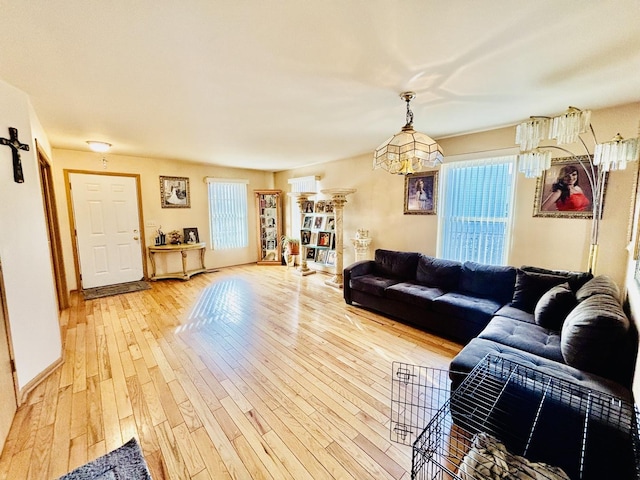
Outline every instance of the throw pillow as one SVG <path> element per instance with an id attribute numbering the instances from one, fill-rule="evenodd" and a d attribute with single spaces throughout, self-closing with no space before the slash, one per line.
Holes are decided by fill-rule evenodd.
<path id="1" fill-rule="evenodd" d="M 469 261 L 463 263 L 459 286 L 460 291 L 471 295 L 490 299 L 505 305 L 512 298 L 516 274 L 516 268 L 509 266 L 500 266 L 483 264 Z"/>
<path id="2" fill-rule="evenodd" d="M 568 283 L 568 281 L 552 288 L 542 295 L 542 296 L 535 306 L 534 315 L 535 322 L 542 327 L 557 331 L 561 330 L 564 320 L 577 304 L 576 298 Z"/>
<path id="3" fill-rule="evenodd" d="M 615 378 L 619 371 L 629 345 L 628 334 L 630 323 L 623 311 L 619 302 L 611 296 L 606 294 L 596 294 L 579 303 L 566 318 L 561 331 L 561 352 L 566 363 L 570 366 L 609 378 Z"/>
<path id="4" fill-rule="evenodd" d="M 549 291 L 554 286 L 567 282 L 566 277 L 557 275 L 529 272 L 519 269 L 517 271 L 514 294 L 511 302 L 511 306 L 529 313 L 533 313 L 537 303 L 545 292 Z"/>
<path id="5" fill-rule="evenodd" d="M 524 265 L 520 267 L 524 271 L 534 273 L 539 273 L 560 276 L 564 277 L 568 282 L 571 288 L 574 292 L 576 291 L 589 280 L 593 278 L 592 274 L 588 272 L 584 272 L 563 270 L 554 270 L 538 267 Z"/>
<path id="6" fill-rule="evenodd" d="M 459 262 L 431 257 L 425 255 L 421 255 L 418 264 L 416 275 L 416 282 L 429 286 L 440 288 L 446 291 L 452 291 L 457 289 L 462 268 L 462 264 Z"/>

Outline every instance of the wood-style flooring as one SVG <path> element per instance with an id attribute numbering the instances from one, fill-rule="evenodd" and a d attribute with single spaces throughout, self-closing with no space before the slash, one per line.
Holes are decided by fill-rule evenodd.
<path id="1" fill-rule="evenodd" d="M 65 362 L 30 394 L 18 411 L 0 460 L 0 479 L 53 479 L 137 437 L 154 479 L 410 479 L 411 448 L 390 442 L 389 425 L 392 361 L 401 361 L 444 369 L 462 346 L 343 302 L 342 291 L 326 285 L 327 275 L 299 276 L 291 267 L 246 265 L 195 276 L 188 282 L 170 280 L 152 283 L 151 290 L 87 301 L 73 293 L 72 306 L 61 314 Z"/>

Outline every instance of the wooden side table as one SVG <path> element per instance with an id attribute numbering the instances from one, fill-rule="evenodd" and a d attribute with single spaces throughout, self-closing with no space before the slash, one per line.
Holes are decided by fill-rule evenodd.
<path id="1" fill-rule="evenodd" d="M 207 271 L 204 262 L 206 244 L 206 243 L 187 244 L 152 246 L 148 247 L 149 255 L 152 267 L 152 274 L 150 278 L 152 281 L 171 278 L 185 280 L 189 280 L 193 275 Z M 156 271 L 155 254 L 163 254 L 176 252 L 181 254 L 182 260 L 182 272 L 167 273 L 158 275 Z M 190 251 L 199 251 L 200 255 L 200 262 L 201 268 L 187 270 L 187 253 Z"/>

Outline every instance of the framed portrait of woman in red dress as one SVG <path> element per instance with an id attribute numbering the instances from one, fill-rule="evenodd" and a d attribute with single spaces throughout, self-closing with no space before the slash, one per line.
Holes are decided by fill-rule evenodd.
<path id="1" fill-rule="evenodd" d="M 556 158 L 551 160 L 551 167 L 542 174 L 537 180 L 533 216 L 538 217 L 582 218 L 593 219 L 593 190 L 584 168 L 589 170 L 593 169 L 594 174 L 592 178 L 598 178 L 598 166 L 593 165 L 589 156 L 583 156 Z"/>

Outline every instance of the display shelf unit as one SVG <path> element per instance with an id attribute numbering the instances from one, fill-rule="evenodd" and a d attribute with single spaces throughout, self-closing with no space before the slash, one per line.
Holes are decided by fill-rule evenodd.
<path id="1" fill-rule="evenodd" d="M 258 249 L 258 264 L 267 265 L 282 265 L 282 248 L 281 244 L 282 230 L 282 190 L 255 190 L 257 218 L 257 227 L 258 237 L 257 241 Z"/>
<path id="2" fill-rule="evenodd" d="M 497 355 L 487 355 L 445 401 L 448 380 L 443 371 L 397 363 L 393 363 L 391 439 L 403 443 L 414 440 L 411 479 L 455 479 L 466 480 L 490 478 L 591 479 L 613 478 L 640 479 L 638 455 L 640 448 L 636 406 L 632 403 Z"/>
<path id="3" fill-rule="evenodd" d="M 336 237 L 336 225 L 332 201 L 320 200 L 317 201 L 309 201 L 306 207 L 304 214 L 301 232 L 300 231 L 301 244 L 306 247 L 301 253 L 306 253 L 307 266 L 315 270 L 330 273 L 335 273 L 336 257 L 335 241 Z"/>

